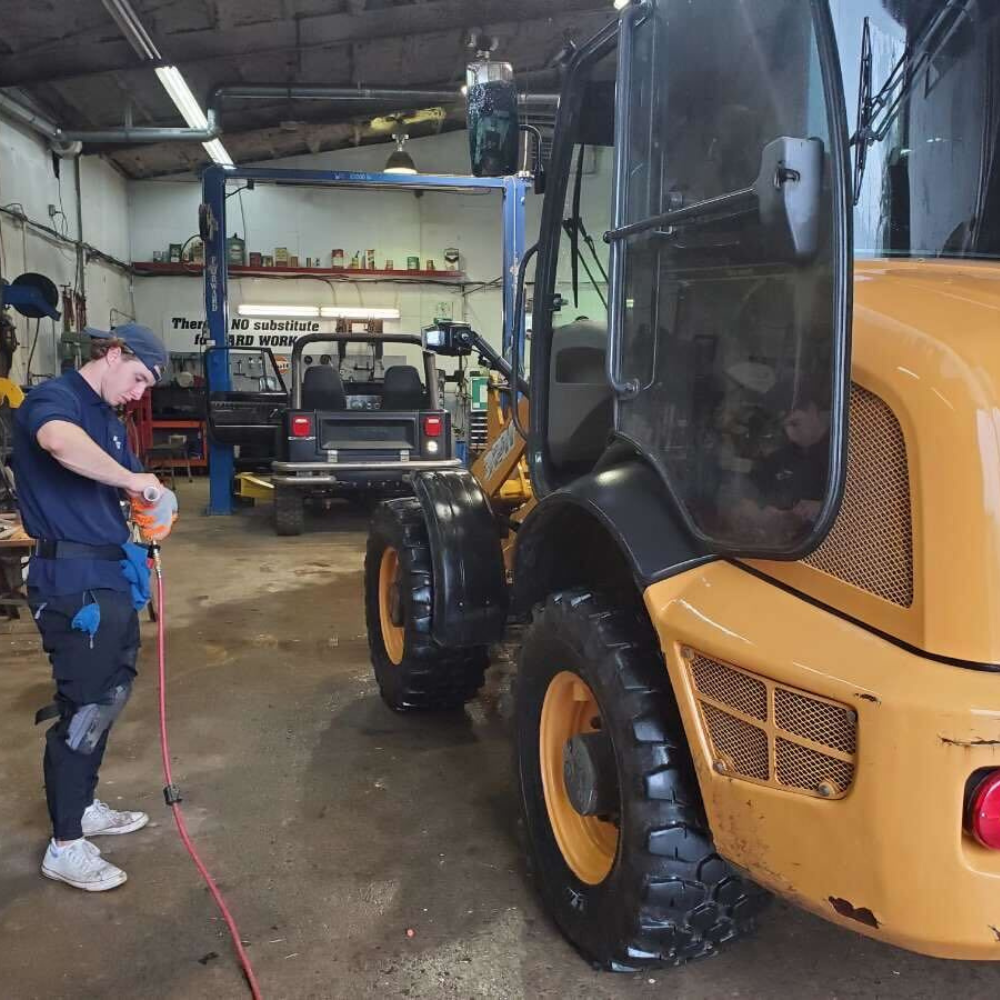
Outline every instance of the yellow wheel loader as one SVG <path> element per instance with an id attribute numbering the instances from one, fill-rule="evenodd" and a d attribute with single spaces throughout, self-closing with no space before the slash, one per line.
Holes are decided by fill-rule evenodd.
<path id="1" fill-rule="evenodd" d="M 1000 190 L 1000 7 L 985 0 L 646 0 L 629 4 L 566 64 L 537 247 L 528 403 L 517 410 L 521 344 L 513 344 L 506 418 L 473 471 L 414 476 L 415 499 L 384 504 L 374 519 L 365 572 L 370 645 L 383 696 L 394 709 L 456 707 L 478 690 L 489 651 L 513 616 L 531 616 L 521 642 L 513 721 L 520 800 L 536 883 L 558 926 L 585 957 L 607 969 L 631 970 L 700 957 L 750 930 L 769 892 L 860 934 L 927 954 L 960 959 L 1000 959 Z M 496 480 L 514 475 L 523 452 L 533 495 L 511 509 Z M 469 332 L 435 329 L 429 346 L 451 348 Z M 579 265 L 588 258 L 593 288 L 579 289 Z"/>

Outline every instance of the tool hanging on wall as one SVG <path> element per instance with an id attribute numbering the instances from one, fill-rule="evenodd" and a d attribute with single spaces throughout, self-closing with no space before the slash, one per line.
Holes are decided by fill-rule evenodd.
<path id="1" fill-rule="evenodd" d="M 10 374 L 13 364 L 13 357 L 19 345 L 16 329 L 13 321 L 6 313 L 0 312 L 0 379 L 4 379 Z"/>
<path id="2" fill-rule="evenodd" d="M 12 369 L 14 354 L 19 344 L 14 323 L 7 310 L 10 306 L 23 316 L 39 320 L 46 316 L 57 321 L 61 315 L 55 308 L 59 301 L 59 292 L 54 283 L 44 275 L 32 272 L 26 272 L 10 282 L 0 278 L 0 378 L 8 375 Z"/>

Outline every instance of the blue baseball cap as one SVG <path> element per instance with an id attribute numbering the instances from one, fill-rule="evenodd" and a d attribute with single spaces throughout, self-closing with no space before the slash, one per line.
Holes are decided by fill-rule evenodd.
<path id="1" fill-rule="evenodd" d="M 153 375 L 157 383 L 161 380 L 167 368 L 169 356 L 163 341 L 149 328 L 139 324 L 130 322 L 113 328 L 109 332 L 86 326 L 84 332 L 92 338 L 99 339 L 118 339 L 124 342 L 129 352 L 139 359 Z"/>

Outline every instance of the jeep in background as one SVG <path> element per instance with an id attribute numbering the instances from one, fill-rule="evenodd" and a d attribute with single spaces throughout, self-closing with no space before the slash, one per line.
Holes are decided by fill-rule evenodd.
<path id="1" fill-rule="evenodd" d="M 409 474 L 416 470 L 457 468 L 462 464 L 453 454 L 450 416 L 440 401 L 434 353 L 423 351 L 423 374 L 411 364 L 385 362 L 385 345 L 423 346 L 420 336 L 400 334 L 322 333 L 299 337 L 292 351 L 288 391 L 277 372 L 266 374 L 267 351 L 259 351 L 261 371 L 257 384 L 209 394 L 210 426 L 219 443 L 239 445 L 241 459 L 246 448 L 260 461 L 260 449 L 270 450 L 276 532 L 280 535 L 302 534 L 306 501 L 334 498 L 365 500 L 410 493 Z M 359 355 L 348 349 L 361 345 L 366 349 Z M 319 354 L 315 345 L 322 344 L 330 353 Z"/>

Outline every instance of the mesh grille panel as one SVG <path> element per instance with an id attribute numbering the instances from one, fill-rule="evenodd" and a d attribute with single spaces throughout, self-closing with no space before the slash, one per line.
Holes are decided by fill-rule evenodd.
<path id="1" fill-rule="evenodd" d="M 852 708 L 778 683 L 768 678 L 721 662 L 687 648 L 683 652 L 712 754 L 712 767 L 723 775 L 821 797 L 838 798 L 848 791 L 854 779 L 858 715 Z"/>
<path id="2" fill-rule="evenodd" d="M 736 709 L 746 715 L 764 721 L 767 717 L 767 688 L 762 682 L 701 655 L 695 654 L 691 666 L 697 689 L 702 693 L 721 703 Z"/>
<path id="3" fill-rule="evenodd" d="M 764 731 L 722 711 L 711 705 L 703 703 L 702 707 L 712 740 L 718 752 L 723 755 L 737 773 L 763 780 L 769 778 L 768 741 Z"/>
<path id="4" fill-rule="evenodd" d="M 811 749 L 778 737 L 776 740 L 775 755 L 777 778 L 784 785 L 814 791 L 823 781 L 832 782 L 838 794 L 850 787 L 853 779 L 854 768 L 852 764 L 817 752 Z"/>
<path id="5" fill-rule="evenodd" d="M 847 708 L 810 698 L 785 688 L 775 687 L 775 721 L 780 728 L 813 741 L 839 750 L 845 753 L 854 753 L 856 749 L 856 726 L 852 712 Z"/>
<path id="6" fill-rule="evenodd" d="M 900 606 L 909 607 L 913 604 L 912 528 L 908 468 L 905 442 L 899 422 L 891 410 L 879 397 L 852 383 L 850 409 L 850 434 L 846 483 L 842 506 L 829 534 L 820 547 L 804 560 L 806 564 Z"/>

